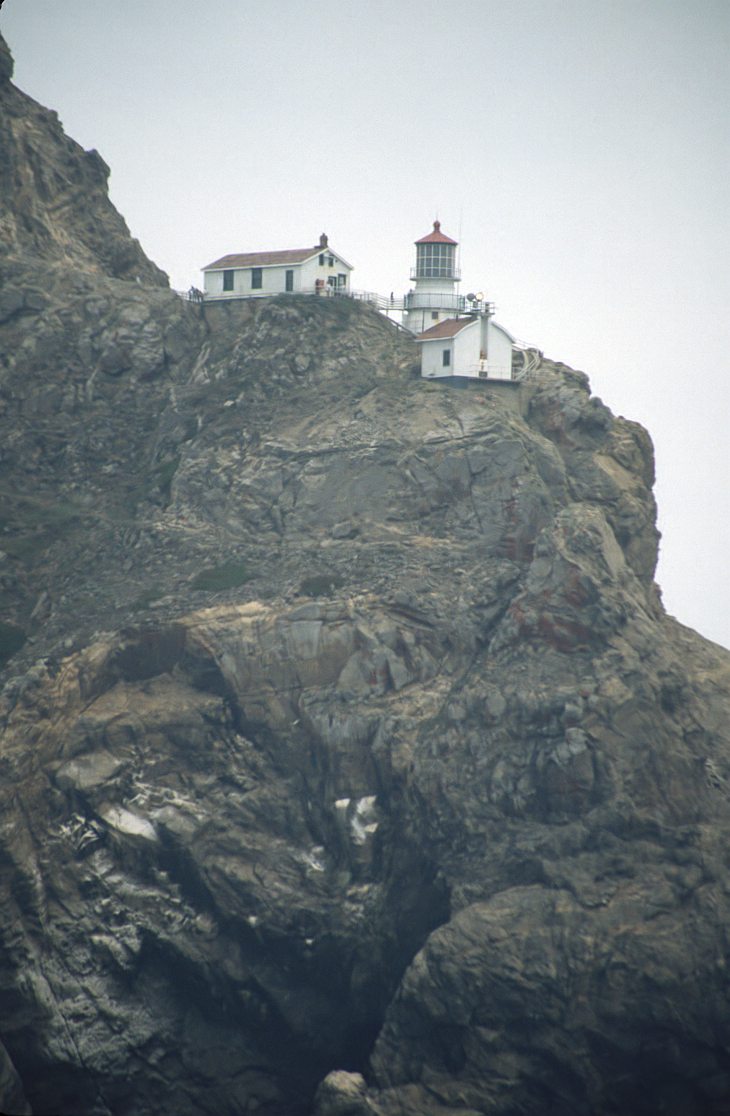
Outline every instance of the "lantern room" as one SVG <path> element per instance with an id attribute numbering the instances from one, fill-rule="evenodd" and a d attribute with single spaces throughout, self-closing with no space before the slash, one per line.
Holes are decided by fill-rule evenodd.
<path id="1" fill-rule="evenodd" d="M 440 222 L 436 220 L 433 225 L 433 231 L 416 242 L 416 267 L 411 274 L 411 280 L 428 279 L 439 279 L 443 278 L 458 281 L 459 277 L 456 271 L 456 249 L 458 243 L 441 232 Z"/>

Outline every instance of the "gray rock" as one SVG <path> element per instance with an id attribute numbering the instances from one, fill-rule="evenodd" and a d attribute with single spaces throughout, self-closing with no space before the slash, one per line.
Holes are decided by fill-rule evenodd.
<path id="1" fill-rule="evenodd" d="M 329 1073 L 319 1087 L 315 1099 L 315 1116 L 377 1116 L 382 1111 L 367 1098 L 367 1090 L 364 1078 L 360 1074 L 339 1070 Z"/>
<path id="2" fill-rule="evenodd" d="M 11 288 L 5 288 L 0 291 L 0 323 L 8 320 L 24 306 L 24 299 L 23 292 L 19 290 Z"/>
<path id="3" fill-rule="evenodd" d="M 12 55 L 4 39 L 0 35 L 0 83 L 9 82 L 13 75 L 14 64 Z"/>
<path id="4" fill-rule="evenodd" d="M 0 1106 L 2 1111 L 10 1116 L 31 1116 L 31 1109 L 24 1095 L 19 1076 L 4 1046 L 0 1043 Z"/>

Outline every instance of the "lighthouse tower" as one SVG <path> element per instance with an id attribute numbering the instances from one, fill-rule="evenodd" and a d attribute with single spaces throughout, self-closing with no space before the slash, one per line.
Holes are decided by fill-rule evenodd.
<path id="1" fill-rule="evenodd" d="M 465 306 L 464 300 L 457 292 L 457 286 L 460 279 L 460 273 L 456 266 L 456 253 L 458 242 L 445 235 L 441 230 L 440 222 L 436 220 L 430 233 L 416 242 L 416 266 L 411 273 L 411 280 L 415 282 L 415 287 L 405 296 L 403 325 L 418 335 L 445 318 L 454 318 Z"/>

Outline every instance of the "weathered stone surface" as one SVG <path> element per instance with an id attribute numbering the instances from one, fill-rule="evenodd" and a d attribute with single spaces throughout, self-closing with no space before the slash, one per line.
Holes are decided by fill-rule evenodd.
<path id="1" fill-rule="evenodd" d="M 13 58 L 7 45 L 0 35 L 0 84 L 4 84 L 8 82 L 13 75 L 14 65 Z"/>
<path id="2" fill-rule="evenodd" d="M 0 1110 L 10 1116 L 31 1116 L 31 1109 L 24 1095 L 19 1077 L 4 1047 L 0 1043 Z"/>
<path id="3" fill-rule="evenodd" d="M 315 1116 L 376 1116 L 381 1111 L 367 1097 L 367 1088 L 363 1075 L 342 1071 L 332 1071 L 319 1086 L 315 1099 Z"/>
<path id="4" fill-rule="evenodd" d="M 727 851 L 730 846 L 730 656 L 665 616 L 653 578 L 657 541 L 649 436 L 592 398 L 586 376 L 549 360 L 509 395 L 478 383 L 458 391 L 416 378 L 413 345 L 372 309 L 345 300 L 284 298 L 192 306 L 169 292 L 105 206 L 103 162 L 79 152 L 50 115 L 7 84 L 0 233 L 10 251 L 0 273 L 1 597 L 5 621 L 0 771 L 0 1109 L 44 1116 L 191 1116 L 258 1112 L 270 1116 L 485 1116 L 525 1114 L 720 1116 L 730 1102 Z M 96 228 L 114 249 L 114 263 L 98 248 Z"/>
<path id="5" fill-rule="evenodd" d="M 124 221 L 107 197 L 108 167 L 96 151 L 86 151 L 64 134 L 56 114 L 44 108 L 16 89 L 9 80 L 13 70 L 12 58 L 4 40 L 0 36 L 0 242 L 4 257 L 25 254 L 62 264 L 67 272 L 80 267 L 111 277 L 167 287 L 167 277 L 147 259 L 137 241 L 132 240 Z"/>

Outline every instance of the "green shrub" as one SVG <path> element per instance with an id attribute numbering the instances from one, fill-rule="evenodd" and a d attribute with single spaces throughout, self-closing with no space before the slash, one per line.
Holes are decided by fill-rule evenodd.
<path id="1" fill-rule="evenodd" d="M 248 569 L 247 564 L 241 561 L 228 561 L 218 566 L 202 569 L 193 579 L 191 588 L 212 591 L 219 591 L 237 587 L 252 579 L 256 575 Z"/>
<path id="2" fill-rule="evenodd" d="M 335 573 L 324 573 L 309 576 L 303 579 L 299 587 L 299 595 L 314 597 L 328 596 L 332 595 L 333 591 L 341 587 L 344 583 L 344 578 Z"/>
<path id="3" fill-rule="evenodd" d="M 43 532 L 32 532 L 2 539 L 2 549 L 13 558 L 26 562 L 36 558 L 46 551 L 53 541 L 50 535 Z"/>
<path id="4" fill-rule="evenodd" d="M 17 516 L 21 517 L 24 524 L 27 528 L 49 529 L 62 529 L 67 525 L 78 521 L 83 515 L 82 507 L 70 500 L 36 500 L 27 499 L 18 502 L 19 511 Z"/>
<path id="5" fill-rule="evenodd" d="M 15 625 L 7 622 L 0 621 L 0 665 L 4 665 L 24 644 L 26 639 L 26 634 L 22 629 Z"/>
<path id="6" fill-rule="evenodd" d="M 170 499 L 172 481 L 180 463 L 180 455 L 175 455 L 174 457 L 156 466 L 154 472 L 157 485 L 161 493 L 166 500 Z"/>
<path id="7" fill-rule="evenodd" d="M 165 591 L 160 585 L 154 585 L 141 593 L 139 597 L 132 603 L 131 608 L 135 610 L 143 610 L 149 607 L 150 604 L 158 600 L 165 595 Z"/>
<path id="8" fill-rule="evenodd" d="M 5 531 L 0 539 L 0 548 L 12 557 L 22 561 L 32 560 L 44 552 L 54 542 L 70 533 L 83 519 L 86 512 L 77 504 L 68 500 L 54 500 L 47 498 L 35 498 L 4 492 L 0 493 L 7 507 L 0 521 L 0 526 Z"/>

